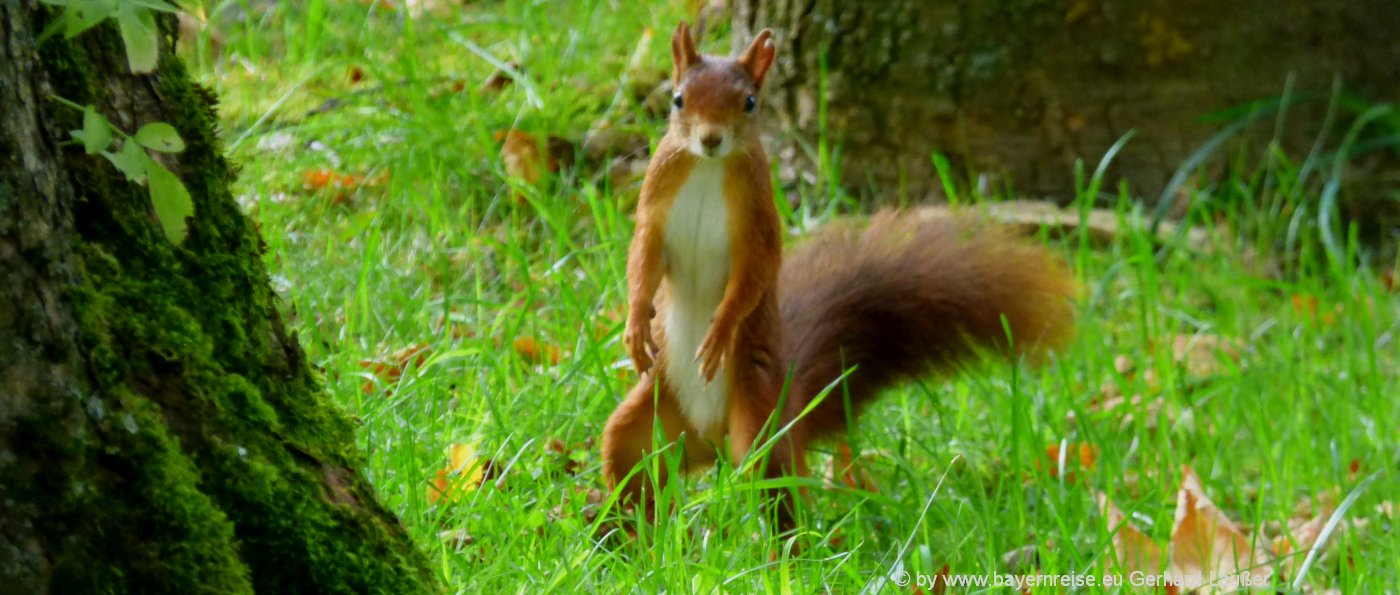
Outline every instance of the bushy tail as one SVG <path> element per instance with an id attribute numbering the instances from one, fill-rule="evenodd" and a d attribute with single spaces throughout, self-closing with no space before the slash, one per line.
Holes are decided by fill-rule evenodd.
<path id="1" fill-rule="evenodd" d="M 843 390 L 856 408 L 893 384 L 932 372 L 950 372 L 972 361 L 979 352 L 990 348 L 1004 353 L 1013 345 L 1018 354 L 1033 355 L 1066 342 L 1073 334 L 1073 313 L 1070 302 L 1077 288 L 1071 276 L 1049 251 L 1005 228 L 967 216 L 937 216 L 914 212 L 883 211 L 865 227 L 845 222 L 829 225 L 786 256 L 779 283 L 785 361 L 793 365 L 792 395 L 804 404 L 849 368 L 857 369 L 807 419 L 805 434 L 813 438 L 846 427 Z M 1011 331 L 1011 346 L 1001 319 L 1004 315 Z"/>

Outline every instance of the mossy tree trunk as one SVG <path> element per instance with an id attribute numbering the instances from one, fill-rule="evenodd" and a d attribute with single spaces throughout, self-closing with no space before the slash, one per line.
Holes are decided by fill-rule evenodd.
<path id="1" fill-rule="evenodd" d="M 1109 172 L 1106 188 L 1125 178 L 1139 194 L 1157 192 L 1188 157 L 1238 114 L 1227 110 L 1281 96 L 1293 76 L 1293 98 L 1311 97 L 1309 105 L 1290 109 L 1283 127 L 1286 143 L 1300 159 L 1320 133 L 1334 77 L 1364 102 L 1400 98 L 1400 43 L 1395 42 L 1400 3 L 1393 0 L 1248 0 L 1239 2 L 1143 0 L 1112 2 L 1096 0 L 883 0 L 875 3 L 831 0 L 735 0 L 732 20 L 736 49 L 761 27 L 775 28 L 781 49 L 764 91 L 778 118 L 769 118 L 802 142 L 815 143 L 820 132 L 823 60 L 825 64 L 826 135 L 842 148 L 843 183 L 853 188 L 873 184 L 886 197 L 903 187 L 911 198 L 941 194 L 931 157 L 935 150 L 949 156 L 958 171 L 1012 185 L 1021 194 L 1067 197 L 1074 193 L 1074 160 L 1084 158 L 1090 172 L 1112 144 L 1131 129 L 1138 130 Z M 787 161 L 811 168 L 811 160 L 790 141 L 777 153 Z M 1246 137 L 1261 138 L 1273 134 L 1274 117 L 1261 118 Z M 1225 112 L 1219 120 L 1202 117 Z"/>
<path id="2" fill-rule="evenodd" d="M 58 13 L 34 0 L 0 0 L 0 403 L 0 593 L 415 592 L 434 590 L 432 577 L 398 520 L 382 507 L 357 466 L 352 424 L 323 394 L 293 336 L 282 326 L 261 258 L 262 242 L 229 193 L 235 170 L 221 157 L 212 98 L 172 55 L 173 19 L 161 19 L 161 63 L 152 75 L 130 75 L 120 37 L 110 21 L 68 41 L 60 34 L 39 45 L 36 38 Z M 188 187 L 196 204 L 187 239 L 178 247 L 164 238 L 145 188 L 128 182 L 111 164 L 69 141 L 68 130 L 81 128 L 81 114 L 53 97 L 94 106 L 127 134 L 152 121 L 165 121 L 177 128 L 188 149 L 163 161 Z"/>

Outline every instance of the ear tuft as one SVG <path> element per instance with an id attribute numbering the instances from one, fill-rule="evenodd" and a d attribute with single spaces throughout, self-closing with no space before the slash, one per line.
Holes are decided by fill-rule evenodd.
<path id="1" fill-rule="evenodd" d="M 749 73 L 756 87 L 761 87 L 765 76 L 771 66 L 776 54 L 776 46 L 772 39 L 772 30 L 765 28 L 757 34 L 754 40 L 738 60 L 739 64 Z"/>
<path id="2" fill-rule="evenodd" d="M 672 49 L 674 65 L 673 78 L 674 85 L 679 86 L 683 73 L 691 67 L 700 61 L 700 56 L 696 48 L 695 42 L 691 34 L 688 23 L 683 21 L 678 24 L 672 40 Z"/>

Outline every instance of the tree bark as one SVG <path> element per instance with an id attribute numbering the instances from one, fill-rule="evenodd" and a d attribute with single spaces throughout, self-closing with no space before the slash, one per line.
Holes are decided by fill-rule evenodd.
<path id="1" fill-rule="evenodd" d="M 1334 77 L 1364 100 L 1382 101 L 1400 96 L 1400 44 L 1395 43 L 1395 24 L 1400 22 L 1400 4 L 1391 0 L 1251 0 L 1240 2 L 1133 0 L 1118 3 L 1087 0 L 941 1 L 735 0 L 732 17 L 734 44 L 746 43 L 759 28 L 774 27 L 781 50 L 764 92 L 783 134 L 792 133 L 777 153 L 787 162 L 811 170 L 813 158 L 796 147 L 814 145 L 823 132 L 832 145 L 842 146 L 842 180 L 847 187 L 872 187 L 885 196 L 941 195 L 931 156 L 936 151 L 948 155 L 958 172 L 1012 185 L 1018 193 L 1064 198 L 1074 194 L 1074 161 L 1083 158 L 1090 173 L 1109 147 L 1132 128 L 1138 132 L 1114 162 L 1105 186 L 1126 178 L 1140 194 L 1158 192 L 1183 162 L 1229 122 L 1247 114 L 1229 110 L 1283 95 L 1292 76 L 1292 98 L 1311 98 L 1306 107 L 1291 107 L 1283 127 L 1285 145 L 1301 158 L 1320 133 Z M 1276 120 L 1271 114 L 1241 137 L 1269 138 Z M 825 89 L 825 130 L 821 125 L 822 84 Z"/>
<path id="2" fill-rule="evenodd" d="M 174 18 L 161 18 L 160 66 L 152 75 L 130 75 L 120 37 L 110 21 L 67 41 L 59 34 L 39 45 L 36 37 L 59 13 L 33 0 L 0 0 L 0 337 L 0 593 L 417 592 L 434 589 L 432 576 L 397 519 L 382 507 L 358 468 L 351 423 L 323 394 L 294 338 L 283 328 L 261 258 L 262 242 L 229 193 L 234 171 L 221 155 L 211 94 L 193 82 L 172 53 Z M 146 189 L 127 181 L 113 166 L 69 140 L 68 130 L 81 128 L 82 114 L 54 98 L 92 105 L 127 134 L 152 121 L 170 122 L 187 143 L 186 151 L 162 160 L 191 191 L 196 208 L 185 243 L 176 247 L 163 236 Z"/>

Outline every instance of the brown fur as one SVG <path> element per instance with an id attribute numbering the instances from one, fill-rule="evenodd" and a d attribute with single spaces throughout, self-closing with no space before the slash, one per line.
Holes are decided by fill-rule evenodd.
<path id="1" fill-rule="evenodd" d="M 1018 355 L 1036 357 L 1067 342 L 1074 335 L 1071 300 L 1078 289 L 1070 274 L 1046 250 L 1004 228 L 967 216 L 935 218 L 884 210 L 863 229 L 848 222 L 830 225 L 790 253 L 779 277 L 783 295 L 780 306 L 784 334 L 783 359 L 795 370 L 784 419 L 791 419 L 847 369 L 855 370 L 814 410 L 792 430 L 795 441 L 804 444 L 845 430 L 848 417 L 843 406 L 848 396 L 853 417 L 883 389 L 929 373 L 950 373 L 973 361 L 982 350 L 1008 352 L 1013 342 Z M 1010 342 L 1002 322 L 1003 315 L 1011 332 Z"/>

